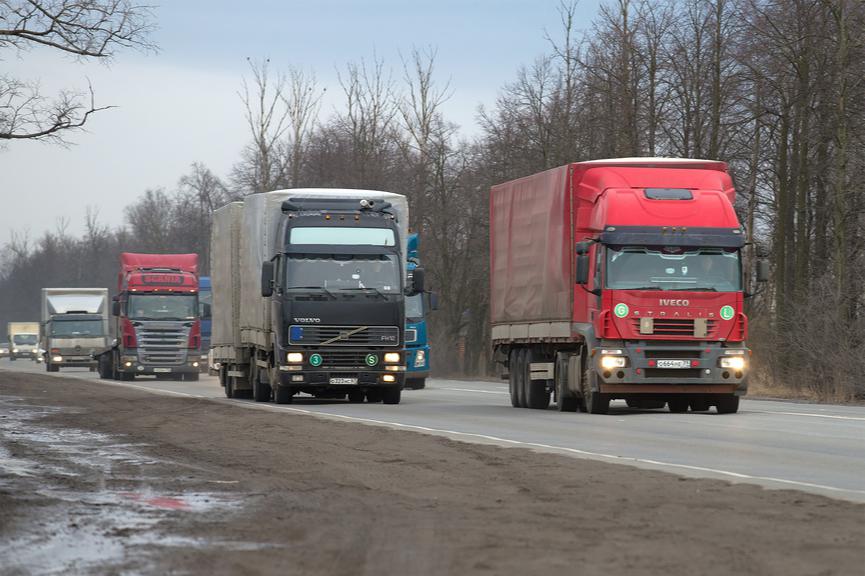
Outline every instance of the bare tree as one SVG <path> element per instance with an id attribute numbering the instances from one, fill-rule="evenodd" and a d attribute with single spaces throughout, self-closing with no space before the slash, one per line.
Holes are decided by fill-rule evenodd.
<path id="1" fill-rule="evenodd" d="M 86 1 L 66 0 L 2 0 L 0 4 L 0 48 L 23 50 L 38 45 L 58 50 L 81 60 L 94 59 L 110 59 L 119 48 L 154 49 L 147 39 L 153 27 L 151 8 L 128 0 L 90 0 Z M 88 84 L 88 91 L 84 93 L 66 90 L 53 98 L 40 93 L 38 82 L 19 79 L 3 73 L 0 77 L 0 140 L 33 139 L 65 143 L 64 135 L 84 126 L 92 114 L 112 107 L 96 105 L 93 88 Z"/>

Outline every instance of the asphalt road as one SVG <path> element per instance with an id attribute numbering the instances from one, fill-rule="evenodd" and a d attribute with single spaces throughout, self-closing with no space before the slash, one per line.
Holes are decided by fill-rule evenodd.
<path id="1" fill-rule="evenodd" d="M 174 382 L 141 378 L 129 383 L 98 380 L 97 374 L 78 369 L 66 369 L 57 375 L 88 380 L 100 385 L 123 386 L 165 394 L 210 399 L 248 409 L 298 412 L 345 420 L 447 436 L 461 441 L 519 447 L 661 470 L 685 476 L 719 479 L 760 485 L 767 488 L 801 490 L 843 500 L 865 502 L 865 407 L 828 405 L 760 400 L 743 400 L 738 414 L 693 413 L 673 414 L 663 410 L 637 411 L 626 408 L 623 402 L 615 401 L 609 415 L 595 415 L 512 408 L 505 383 L 430 379 L 425 390 L 405 390 L 401 405 L 351 404 L 340 401 L 324 401 L 302 396 L 291 405 L 259 404 L 249 400 L 228 400 L 214 377 L 203 376 L 199 382 Z M 0 369 L 44 373 L 44 366 L 24 361 L 11 362 L 0 359 Z"/>

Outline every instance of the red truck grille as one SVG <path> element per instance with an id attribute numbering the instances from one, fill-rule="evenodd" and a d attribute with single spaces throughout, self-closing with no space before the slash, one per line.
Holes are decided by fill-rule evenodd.
<path id="1" fill-rule="evenodd" d="M 651 332 L 641 332 L 641 320 L 635 317 L 632 321 L 632 328 L 636 334 L 640 334 L 658 336 L 673 336 L 698 337 L 710 340 L 716 338 L 717 328 L 717 322 L 714 320 L 706 320 L 706 335 L 697 335 L 695 329 L 696 323 L 694 319 L 653 318 Z"/>

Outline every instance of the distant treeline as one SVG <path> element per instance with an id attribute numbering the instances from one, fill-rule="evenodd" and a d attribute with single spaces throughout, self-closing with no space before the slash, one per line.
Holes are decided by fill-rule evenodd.
<path id="1" fill-rule="evenodd" d="M 126 225 L 112 230 L 90 217 L 86 235 L 74 239 L 60 230 L 29 242 L 19 236 L 7 244 L 0 290 L 0 322 L 37 316 L 39 287 L 96 285 L 114 287 L 118 252 L 125 250 L 164 252 L 195 251 L 202 255 L 206 272 L 211 211 L 225 202 L 252 193 L 282 188 L 327 186 L 381 189 L 409 195 L 412 227 L 421 233 L 421 252 L 430 283 L 440 293 L 441 310 L 432 317 L 433 365 L 439 374 L 480 375 L 489 371 L 488 282 L 488 192 L 490 185 L 574 161 L 609 157 L 666 156 L 719 159 L 729 162 L 739 194 L 736 207 L 753 244 L 747 248 L 749 285 L 758 252 L 771 260 L 774 280 L 748 300 L 756 383 L 838 400 L 865 396 L 865 273 L 865 3 L 855 0 L 699 0 L 607 2 L 587 28 L 574 20 L 575 4 L 561 4 L 561 29 L 549 35 L 549 51 L 517 70 L 513 81 L 502 87 L 494 105 L 477 110 L 481 135 L 468 142 L 442 112 L 453 87 L 439 80 L 434 49 L 415 49 L 394 70 L 375 58 L 347 64 L 339 75 L 344 101 L 341 111 L 323 118 L 320 108 L 322 90 L 313 72 L 292 66 L 276 72 L 268 61 L 251 62 L 238 112 L 247 115 L 251 138 L 225 182 L 197 163 L 174 190 L 148 190 L 126 210 Z"/>

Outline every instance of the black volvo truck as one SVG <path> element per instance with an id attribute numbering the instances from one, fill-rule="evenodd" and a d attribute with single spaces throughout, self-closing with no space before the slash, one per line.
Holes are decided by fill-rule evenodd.
<path id="1" fill-rule="evenodd" d="M 300 391 L 321 398 L 346 398 L 353 402 L 399 403 L 405 377 L 404 339 L 405 295 L 423 291 L 424 270 L 415 269 L 410 280 L 406 278 L 407 203 L 403 195 L 375 191 L 330 189 L 296 189 L 253 195 L 215 211 L 212 241 L 211 270 L 213 289 L 213 359 L 220 364 L 219 377 L 228 397 L 250 396 L 259 401 L 291 402 Z"/>

